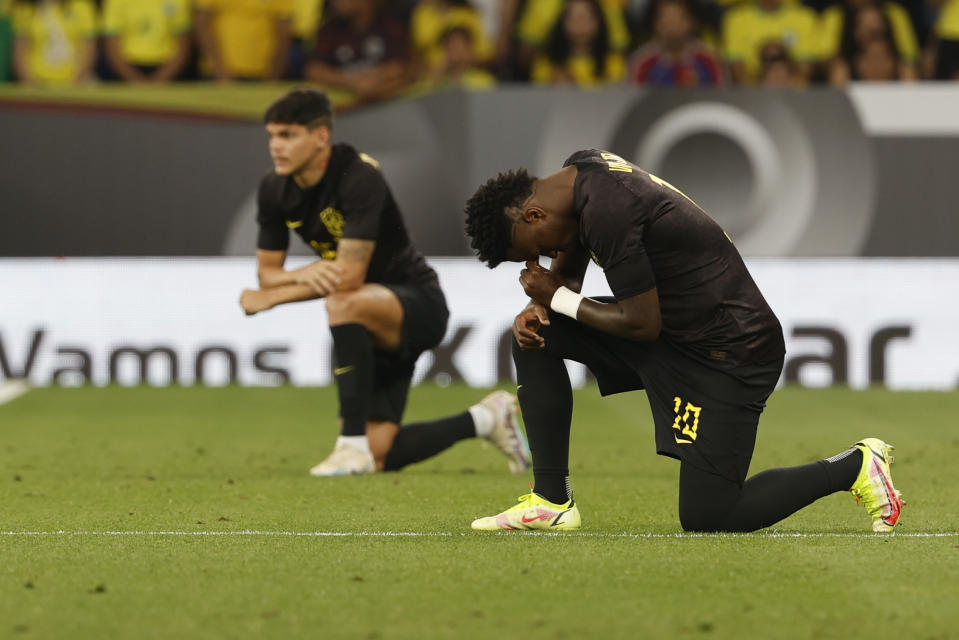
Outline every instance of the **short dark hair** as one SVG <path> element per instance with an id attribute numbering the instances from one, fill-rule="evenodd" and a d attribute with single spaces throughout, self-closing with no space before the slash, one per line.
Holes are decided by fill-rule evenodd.
<path id="1" fill-rule="evenodd" d="M 332 130 L 333 112 L 331 102 L 325 93 L 316 89 L 305 87 L 299 87 L 293 89 L 273 102 L 267 109 L 264 115 L 264 123 L 299 124 L 312 129 L 322 125 Z"/>
<path id="2" fill-rule="evenodd" d="M 498 174 L 479 187 L 466 204 L 466 232 L 470 239 L 470 245 L 480 260 L 486 263 L 489 268 L 494 268 L 506 259 L 506 252 L 511 244 L 511 229 L 512 223 L 506 213 L 508 207 L 520 205 L 532 192 L 532 188 L 536 178 L 528 173 L 525 168 Z"/>

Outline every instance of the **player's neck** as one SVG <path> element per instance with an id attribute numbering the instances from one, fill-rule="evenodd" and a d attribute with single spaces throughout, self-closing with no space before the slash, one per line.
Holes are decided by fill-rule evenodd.
<path id="1" fill-rule="evenodd" d="M 551 210 L 571 214 L 573 205 L 575 179 L 577 174 L 576 166 L 565 167 L 559 171 L 537 181 L 534 190 L 536 199 Z"/>
<path id="2" fill-rule="evenodd" d="M 307 189 L 319 183 L 326 171 L 331 155 L 332 147 L 326 147 L 307 162 L 305 166 L 293 175 L 294 180 L 301 189 Z"/>

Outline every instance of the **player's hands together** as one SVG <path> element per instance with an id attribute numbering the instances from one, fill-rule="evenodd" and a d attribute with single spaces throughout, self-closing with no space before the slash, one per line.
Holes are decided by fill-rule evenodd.
<path id="1" fill-rule="evenodd" d="M 526 268 L 521 271 L 519 280 L 528 296 L 545 307 L 548 307 L 556 290 L 564 285 L 559 277 L 551 271 L 543 267 L 535 260 L 526 261 Z"/>
<path id="2" fill-rule="evenodd" d="M 259 312 L 272 308 L 272 303 L 269 299 L 267 292 L 263 290 L 258 290 L 246 289 L 241 292 L 240 304 L 244 311 L 248 315 L 253 315 Z"/>
<path id="3" fill-rule="evenodd" d="M 330 260 L 319 260 L 294 272 L 297 283 L 307 285 L 320 296 L 324 297 L 338 290 L 343 270 L 342 266 Z"/>
<path id="4" fill-rule="evenodd" d="M 545 339 L 537 333 L 541 326 L 550 324 L 547 308 L 532 300 L 525 309 L 517 315 L 512 326 L 512 333 L 521 349 L 528 350 L 541 349 L 545 347 Z"/>

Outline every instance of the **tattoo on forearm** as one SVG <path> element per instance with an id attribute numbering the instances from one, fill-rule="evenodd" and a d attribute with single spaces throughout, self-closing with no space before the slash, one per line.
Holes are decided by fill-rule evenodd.
<path id="1" fill-rule="evenodd" d="M 374 248 L 374 243 L 370 242 L 357 243 L 355 242 L 341 242 L 338 248 L 337 254 L 340 259 L 359 262 L 368 262 L 372 255 Z"/>

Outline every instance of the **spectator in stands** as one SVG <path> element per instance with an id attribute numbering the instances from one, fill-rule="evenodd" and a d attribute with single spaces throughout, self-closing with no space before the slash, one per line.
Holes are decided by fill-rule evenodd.
<path id="1" fill-rule="evenodd" d="M 409 82 L 411 69 L 408 34 L 405 25 L 391 16 L 384 8 L 380 0 L 331 0 L 332 13 L 317 35 L 316 45 L 306 66 L 306 78 L 325 87 L 350 91 L 360 101 L 375 101 L 393 97 Z"/>
<path id="2" fill-rule="evenodd" d="M 275 80 L 284 77 L 291 40 L 293 8 L 292 0 L 195 0 L 196 12 L 195 17 L 197 37 L 203 57 L 200 72 L 221 81 L 244 80 Z"/>
<path id="3" fill-rule="evenodd" d="M 189 0 L 104 0 L 101 13 L 102 32 L 105 58 L 110 71 L 119 79 L 130 82 L 146 82 L 167 83 L 177 78 L 188 62 L 191 50 L 190 37 L 191 18 Z"/>
<path id="4" fill-rule="evenodd" d="M 441 36 L 442 50 L 442 57 L 439 64 L 433 68 L 431 76 L 431 84 L 438 87 L 447 86 L 455 86 L 473 90 L 492 88 L 496 83 L 495 77 L 488 71 L 480 66 L 477 61 L 478 57 L 473 40 L 473 31 L 463 26 L 454 26 L 447 29 Z"/>
<path id="5" fill-rule="evenodd" d="M 928 51 L 929 64 L 928 77 L 937 80 L 959 80 L 959 0 L 945 0 L 940 9 L 933 28 L 933 35 L 929 44 Z"/>
<path id="6" fill-rule="evenodd" d="M 856 31 L 860 32 L 860 43 L 874 39 L 875 35 L 867 35 L 867 31 L 889 33 L 893 40 L 895 48 L 902 61 L 903 73 L 912 77 L 917 77 L 920 52 L 917 37 L 908 13 L 900 4 L 889 0 L 845 0 L 842 4 L 831 6 L 823 12 L 820 23 L 820 57 L 826 61 L 830 82 L 835 80 L 834 73 L 842 73 L 834 71 L 833 59 L 844 58 L 839 63 L 849 65 L 857 54 L 858 46 L 853 43 Z M 853 23 L 857 20 L 861 22 L 858 26 Z"/>
<path id="7" fill-rule="evenodd" d="M 916 76 L 910 73 L 905 76 L 904 71 L 909 68 L 903 66 L 902 61 L 891 38 L 887 37 L 874 37 L 861 45 L 853 61 L 852 72 L 852 78 L 859 81 L 886 81 L 915 80 Z"/>
<path id="8" fill-rule="evenodd" d="M 91 80 L 96 53 L 96 16 L 94 4 L 89 0 L 15 0 L 13 7 L 13 20 L 15 37 L 14 50 L 14 65 L 16 73 L 21 82 L 41 84 L 64 84 L 81 83 Z"/>
<path id="9" fill-rule="evenodd" d="M 528 63 L 524 66 L 520 63 L 522 46 L 517 33 L 517 23 L 520 12 L 526 0 L 500 0 L 496 17 L 496 26 L 494 32 L 494 58 L 493 67 L 497 76 L 501 79 L 511 81 L 516 81 L 528 79 Z"/>
<path id="10" fill-rule="evenodd" d="M 625 78 L 625 59 L 622 54 L 613 50 L 610 40 L 609 31 L 604 13 L 598 0 L 568 0 L 543 49 L 535 58 L 531 72 L 531 79 L 538 84 L 565 85 L 588 87 L 619 82 Z"/>
<path id="11" fill-rule="evenodd" d="M 828 82 L 835 86 L 841 86 L 852 80 L 866 79 L 859 75 L 861 71 L 869 71 L 872 80 L 878 80 L 875 74 L 879 73 L 884 64 L 894 61 L 894 72 L 889 73 L 887 80 L 913 80 L 918 77 L 916 65 L 900 54 L 894 35 L 894 29 L 887 13 L 878 4 L 864 4 L 855 9 L 844 24 L 839 54 L 832 57 L 828 64 Z"/>
<path id="12" fill-rule="evenodd" d="M 633 56 L 630 66 L 630 80 L 635 83 L 663 86 L 689 87 L 719 84 L 723 82 L 722 68 L 719 60 L 696 36 L 697 27 L 696 22 L 685 0 L 659 0 L 653 8 L 653 38 Z"/>
<path id="13" fill-rule="evenodd" d="M 421 0 L 412 13 L 410 28 L 410 36 L 414 50 L 419 60 L 429 74 L 435 76 L 447 62 L 446 44 L 443 37 L 454 27 L 467 31 L 468 44 L 474 58 L 471 64 L 488 62 L 492 56 L 492 46 L 485 29 L 480 15 L 468 0 Z M 466 44 L 463 40 L 462 33 L 455 36 L 454 47 Z"/>
<path id="14" fill-rule="evenodd" d="M 781 89 L 801 87 L 806 83 L 800 72 L 796 61 L 792 59 L 787 49 L 779 39 L 767 42 L 761 47 L 759 56 L 760 60 L 760 77 L 759 84 L 764 87 Z"/>
<path id="15" fill-rule="evenodd" d="M 4 83 L 12 80 L 12 62 L 13 40 L 13 33 L 11 21 L 11 6 L 12 0 L 0 0 L 0 83 Z"/>
<path id="16" fill-rule="evenodd" d="M 760 51 L 763 45 L 772 40 L 779 40 L 789 52 L 791 58 L 796 61 L 800 77 L 807 80 L 811 77 L 814 64 L 818 61 L 819 43 L 816 36 L 817 18 L 813 11 L 792 0 L 756 0 L 755 3 L 742 4 L 730 10 L 723 20 L 723 45 L 733 81 L 738 84 L 756 84 L 760 78 Z"/>
<path id="17" fill-rule="evenodd" d="M 537 54 L 547 47 L 547 42 L 559 27 L 568 11 L 568 6 L 574 0 L 525 0 L 518 9 L 515 31 L 519 45 L 516 51 L 515 65 L 519 75 L 518 79 L 524 79 L 530 72 L 531 65 Z M 630 35 L 624 16 L 622 0 L 598 0 L 607 34 L 608 50 L 624 56 L 630 45 Z"/>
<path id="18" fill-rule="evenodd" d="M 299 79 L 304 77 L 304 68 L 307 56 L 315 45 L 315 39 L 323 18 L 324 0 L 294 0 L 292 24 L 292 35 L 287 68 L 287 77 L 291 79 Z"/>

